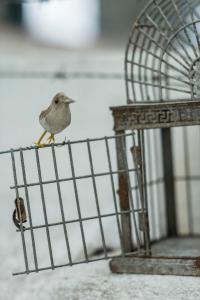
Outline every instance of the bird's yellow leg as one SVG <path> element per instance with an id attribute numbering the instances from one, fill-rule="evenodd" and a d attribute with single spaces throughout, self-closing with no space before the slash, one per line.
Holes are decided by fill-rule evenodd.
<path id="1" fill-rule="evenodd" d="M 53 140 L 54 144 L 55 142 L 54 134 L 51 134 L 48 139 L 47 138 L 49 145 Z"/>
<path id="2" fill-rule="evenodd" d="M 41 144 L 42 139 L 43 139 L 47 132 L 47 130 L 45 130 L 39 139 L 39 140 L 34 143 L 36 146 L 41 147 L 45 146 L 45 144 Z"/>

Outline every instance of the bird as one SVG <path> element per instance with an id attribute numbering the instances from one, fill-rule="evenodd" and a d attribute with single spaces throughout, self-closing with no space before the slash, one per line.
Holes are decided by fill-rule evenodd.
<path id="1" fill-rule="evenodd" d="M 62 131 L 71 124 L 71 113 L 69 105 L 75 102 L 75 101 L 67 96 L 62 92 L 58 92 L 53 98 L 49 107 L 41 112 L 39 117 L 39 121 L 41 125 L 45 130 L 40 137 L 35 143 L 36 146 L 40 147 L 44 147 L 46 144 L 41 143 L 44 137 L 47 133 L 51 133 L 47 140 L 49 144 L 53 142 L 55 143 L 55 138 L 54 136 Z"/>

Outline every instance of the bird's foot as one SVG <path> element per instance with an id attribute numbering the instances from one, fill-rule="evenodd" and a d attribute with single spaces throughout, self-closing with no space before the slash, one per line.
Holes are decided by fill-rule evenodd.
<path id="1" fill-rule="evenodd" d="M 62 142 L 62 144 L 63 146 L 66 142 L 66 136 Z"/>
<path id="2" fill-rule="evenodd" d="M 47 146 L 47 144 L 38 142 L 37 140 L 35 143 L 34 141 L 35 146 L 38 146 L 36 147 L 41 148 Z"/>
<path id="3" fill-rule="evenodd" d="M 55 142 L 54 134 L 51 134 L 47 140 L 49 145 L 51 143 L 53 142 L 54 144 Z"/>
<path id="4" fill-rule="evenodd" d="M 47 145 L 43 143 L 41 143 L 43 139 L 47 132 L 47 130 L 45 130 L 41 136 L 38 140 L 39 141 L 34 142 L 34 144 L 38 147 L 44 147 Z"/>

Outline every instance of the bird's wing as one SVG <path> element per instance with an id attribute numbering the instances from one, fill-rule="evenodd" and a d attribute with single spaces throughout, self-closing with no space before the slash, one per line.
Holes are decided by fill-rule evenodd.
<path id="1" fill-rule="evenodd" d="M 40 113 L 39 120 L 40 120 L 46 117 L 49 112 L 50 112 L 51 108 L 50 105 L 48 108 Z"/>

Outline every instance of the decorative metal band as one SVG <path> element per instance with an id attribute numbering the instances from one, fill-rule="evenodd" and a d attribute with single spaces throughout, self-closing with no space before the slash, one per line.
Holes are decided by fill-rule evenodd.
<path id="1" fill-rule="evenodd" d="M 187 101 L 183 100 L 179 102 L 175 102 L 155 103 L 133 104 L 124 106 L 112 107 L 113 114 L 115 122 L 115 127 L 114 129 L 118 131 L 122 130 L 135 129 L 141 129 L 160 128 L 181 126 L 198 125 L 200 124 L 200 101 Z"/>

